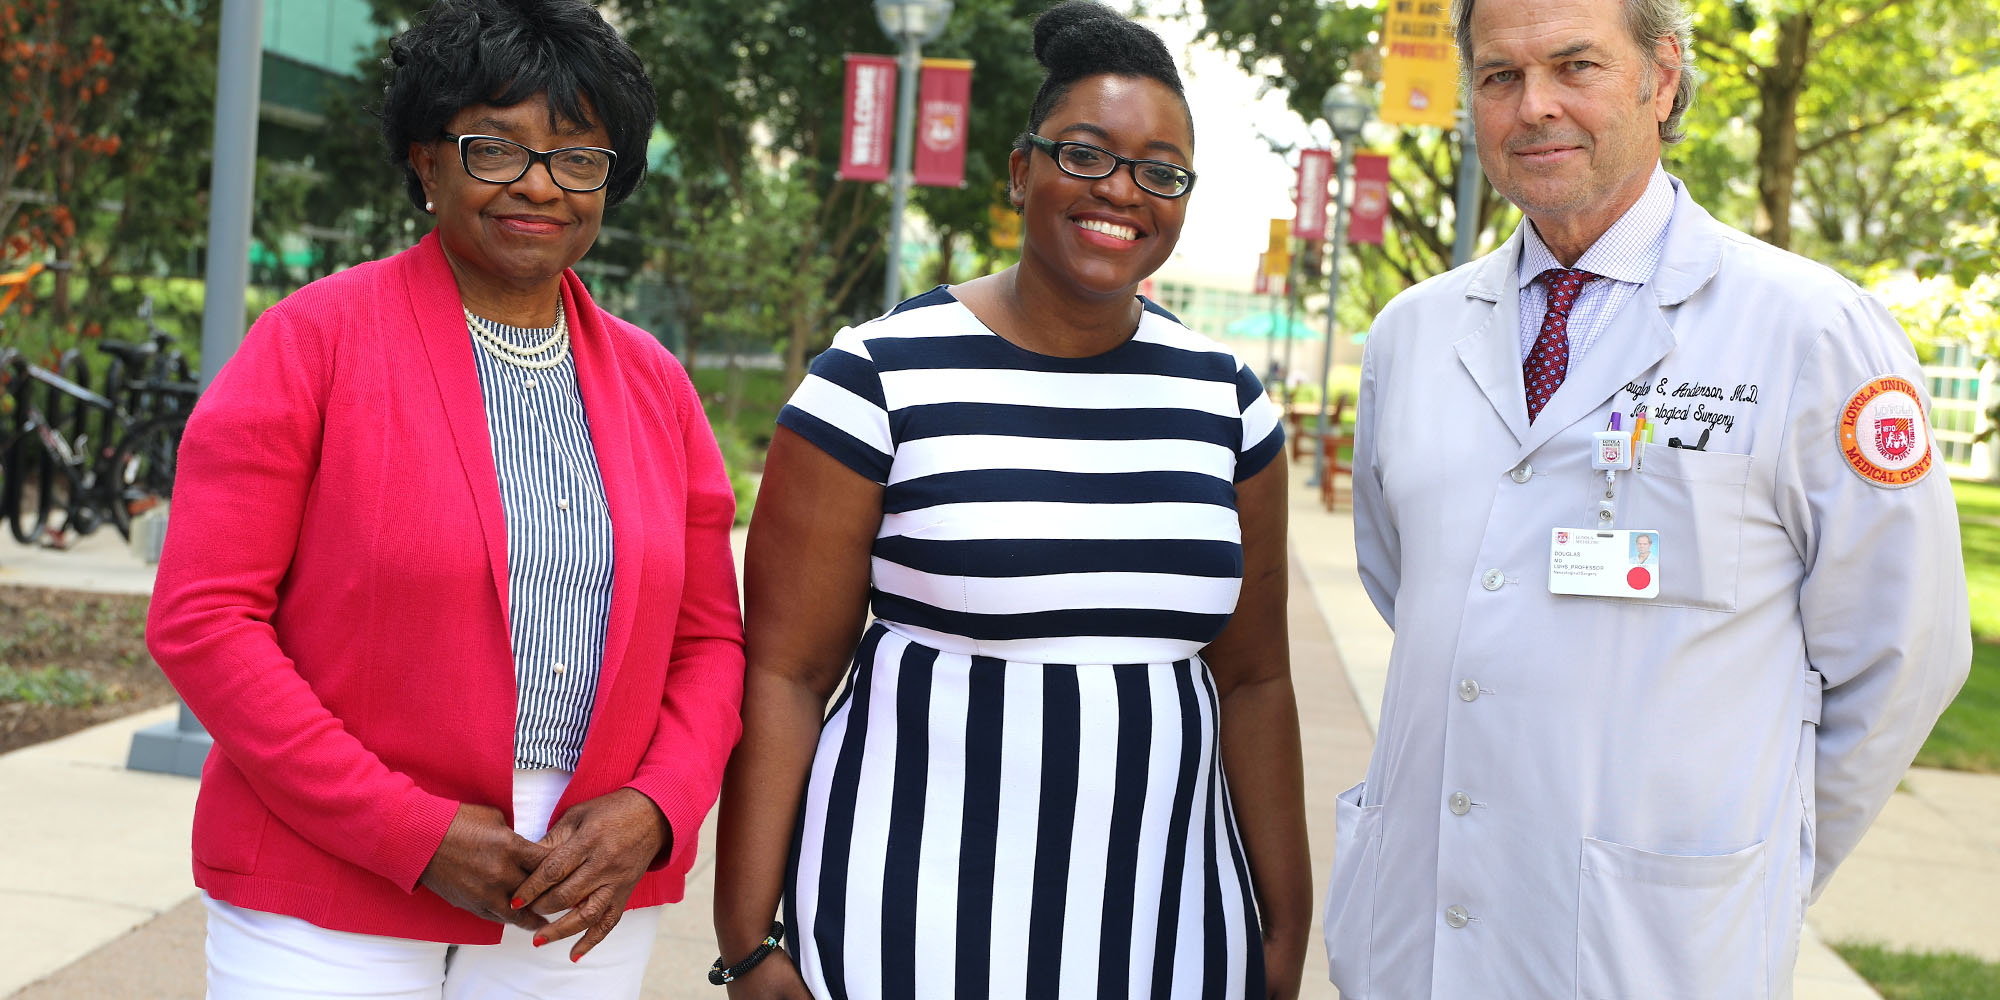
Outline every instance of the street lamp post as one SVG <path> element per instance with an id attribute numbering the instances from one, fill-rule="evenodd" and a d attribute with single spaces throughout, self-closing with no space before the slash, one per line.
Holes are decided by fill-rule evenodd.
<path id="1" fill-rule="evenodd" d="M 1328 474 L 1325 443 L 1330 432 L 1329 422 L 1330 369 L 1334 348 L 1336 306 L 1340 282 L 1339 260 L 1346 238 L 1347 204 L 1351 199 L 1354 151 L 1362 129 L 1373 116 L 1374 109 L 1368 95 L 1353 83 L 1341 82 L 1330 88 L 1322 100 L 1321 110 L 1340 148 L 1337 190 L 1333 204 L 1334 222 L 1331 247 L 1328 253 L 1330 273 L 1320 387 L 1321 396 L 1317 426 L 1319 446 L 1315 450 L 1314 475 L 1309 485 L 1320 485 Z"/>
<path id="2" fill-rule="evenodd" d="M 1456 267 L 1469 262 L 1473 258 L 1478 229 L 1478 218 L 1481 194 L 1481 174 L 1471 116 L 1468 110 L 1461 108 L 1457 113 L 1461 163 L 1454 202 L 1456 215 L 1456 235 L 1452 265 Z"/>
<path id="3" fill-rule="evenodd" d="M 921 66 L 921 47 L 939 37 L 954 8 L 953 0 L 875 0 L 875 11 L 881 28 L 901 46 L 899 72 L 899 99 L 894 166 L 891 177 L 892 207 L 886 245 L 884 311 L 892 310 L 900 299 L 900 279 L 903 222 L 910 185 L 918 78 Z"/>

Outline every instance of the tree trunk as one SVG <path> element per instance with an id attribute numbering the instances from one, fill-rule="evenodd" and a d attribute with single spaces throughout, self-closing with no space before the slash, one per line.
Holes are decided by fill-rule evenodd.
<path id="1" fill-rule="evenodd" d="M 953 282 L 952 268 L 955 246 L 958 234 L 949 228 L 940 228 L 938 241 L 939 255 L 933 285 L 949 285 Z"/>
<path id="2" fill-rule="evenodd" d="M 805 373 L 806 345 L 815 333 L 818 322 L 811 310 L 795 307 L 791 312 L 790 329 L 785 353 L 784 380 L 788 396 L 802 381 Z"/>
<path id="3" fill-rule="evenodd" d="M 723 422 L 732 425 L 736 422 L 741 410 L 741 402 L 744 391 L 744 381 L 740 361 L 741 352 L 738 345 L 732 344 L 727 357 L 724 382 L 725 388 Z"/>
<path id="4" fill-rule="evenodd" d="M 1797 113 L 1811 51 L 1812 21 L 1809 13 L 1802 11 L 1778 19 L 1778 34 L 1772 63 L 1760 69 L 1757 84 L 1760 100 L 1756 120 L 1758 136 L 1757 164 L 1759 201 L 1758 236 L 1776 247 L 1789 248 L 1792 233 L 1790 216 L 1799 155 Z"/>

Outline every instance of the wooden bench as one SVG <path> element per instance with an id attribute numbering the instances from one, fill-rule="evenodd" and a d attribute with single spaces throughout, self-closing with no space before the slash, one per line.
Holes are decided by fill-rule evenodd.
<path id="1" fill-rule="evenodd" d="M 1342 421 L 1353 398 L 1343 391 L 1334 397 L 1327 412 L 1329 432 L 1321 442 L 1318 432 L 1318 405 L 1299 403 L 1287 408 L 1286 417 L 1288 424 L 1290 457 L 1294 463 L 1313 454 L 1314 441 L 1326 457 L 1327 473 L 1320 485 L 1322 502 L 1329 511 L 1336 509 L 1342 493 L 1351 491 L 1353 434 L 1343 428 Z M 1348 476 L 1348 489 L 1343 490 L 1339 481 L 1341 476 Z"/>

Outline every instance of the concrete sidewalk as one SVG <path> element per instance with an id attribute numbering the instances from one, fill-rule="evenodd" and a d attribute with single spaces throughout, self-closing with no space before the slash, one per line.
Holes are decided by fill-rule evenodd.
<path id="1" fill-rule="evenodd" d="M 136 997 L 195 1000 L 203 993 L 203 913 L 188 876 L 188 829 L 197 785 L 192 780 L 127 772 L 121 767 L 133 731 L 172 717 L 170 706 L 0 757 L 0 791 L 16 806 L 0 817 L 0 835 L 16 849 L 0 881 L 0 995 L 22 1000 Z M 1334 638 L 1295 559 L 1288 617 L 1301 713 L 1311 816 L 1332 817 L 1334 793 L 1361 778 L 1371 743 L 1368 726 L 1338 663 Z M 715 997 L 704 976 L 715 952 L 710 920 L 714 856 L 705 848 L 690 875 L 684 902 L 666 909 L 642 994 L 650 1000 Z M 1333 1000 L 1315 912 L 1302 998 Z M 1332 823 L 1314 822 L 1310 832 L 1315 872 L 1331 870 Z M 704 848 L 713 844 L 713 814 L 702 832 Z"/>
<path id="2" fill-rule="evenodd" d="M 202 916 L 189 877 L 188 830 L 196 784 L 187 779 L 127 772 L 122 765 L 133 731 L 173 717 L 168 707 L 0 757 L 1 840 L 10 846 L 8 864 L 0 867 L 0 998 L 199 998 L 202 994 Z M 1798 1000 L 1862 1000 L 1876 995 L 1819 942 L 1813 928 L 1836 940 L 1869 940 L 1911 950 L 1960 950 L 2000 962 L 2000 915 L 1989 904 L 2000 892 L 2000 777 L 1918 770 L 1910 778 L 1810 916 L 1797 974 Z M 1355 572 L 1348 512 L 1327 514 L 1308 490 L 1295 484 L 1292 499 L 1292 590 L 1288 616 L 1305 751 L 1314 871 L 1321 890 L 1331 867 L 1333 795 L 1361 777 L 1372 741 L 1391 637 L 1362 593 Z M 713 856 L 706 849 L 689 879 L 687 900 L 666 912 L 648 975 L 647 998 L 713 997 L 703 975 L 715 951 L 709 923 Z M 70 553 L 38 553 L 0 540 L 0 583 L 144 591 L 152 576 L 117 545 L 96 538 Z M 1316 916 L 1302 997 L 1332 999 Z M 713 843 L 713 817 L 702 835 L 705 847 Z"/>

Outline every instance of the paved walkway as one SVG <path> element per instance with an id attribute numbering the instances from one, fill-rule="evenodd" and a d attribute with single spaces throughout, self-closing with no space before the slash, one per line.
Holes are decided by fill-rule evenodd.
<path id="1" fill-rule="evenodd" d="M 34 1000 L 61 998 L 199 998 L 202 994 L 202 918 L 188 875 L 188 826 L 196 785 L 187 779 L 128 772 L 122 767 L 132 732 L 173 717 L 168 707 L 0 757 L 0 842 L 8 845 L 8 863 L 0 868 L 0 997 Z M 1812 913 L 1797 978 L 1799 1000 L 1862 1000 L 1876 996 L 1812 934 L 1814 928 L 1829 938 L 1883 941 L 1899 948 L 1966 951 L 2000 962 L 2000 915 L 1990 903 L 2000 895 L 2000 778 L 1917 769 Z M 1351 523 L 1345 512 L 1326 514 L 1303 487 L 1294 486 L 1292 513 L 1293 569 L 1289 621 L 1306 759 L 1314 868 L 1322 888 L 1331 866 L 1333 794 L 1361 777 L 1372 741 L 1390 638 L 1354 579 Z M 710 925 L 712 857 L 705 851 L 689 880 L 687 901 L 667 910 L 648 975 L 647 998 L 710 998 L 703 974 L 714 953 Z M 145 592 L 151 575 L 104 536 L 69 554 L 37 553 L 0 540 L 0 582 Z M 1315 919 L 1303 997 L 1332 1000 Z M 713 817 L 702 839 L 712 844 Z"/>

